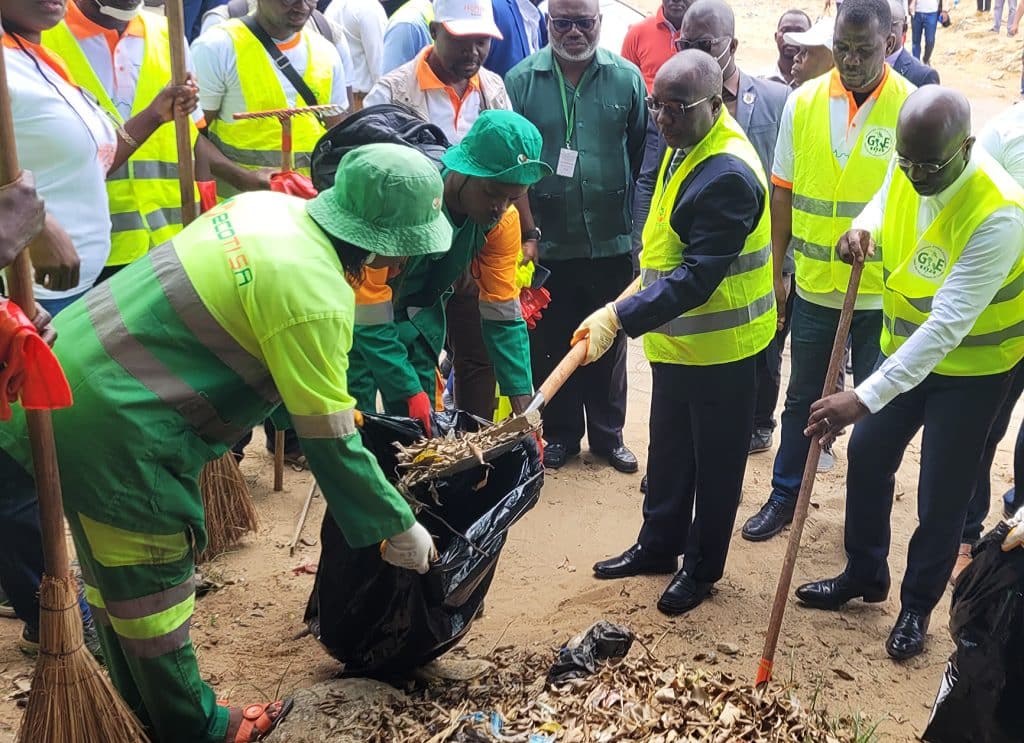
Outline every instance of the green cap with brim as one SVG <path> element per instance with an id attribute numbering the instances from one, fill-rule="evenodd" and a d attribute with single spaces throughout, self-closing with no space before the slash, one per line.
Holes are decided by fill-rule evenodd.
<path id="1" fill-rule="evenodd" d="M 524 117 L 512 111 L 489 109 L 482 112 L 460 143 L 447 150 L 440 160 L 448 169 L 464 175 L 497 180 L 501 182 L 527 186 L 532 185 L 553 172 L 550 166 L 541 160 L 542 138 L 536 126 Z"/>
<path id="2" fill-rule="evenodd" d="M 381 143 L 365 145 L 349 152 L 340 161 L 333 186 L 306 203 L 307 212 L 321 228 L 334 237 L 376 254 L 389 257 L 415 256 L 447 251 L 451 247 L 452 227 L 443 212 L 443 182 L 436 165 L 422 153 L 408 146 Z"/>

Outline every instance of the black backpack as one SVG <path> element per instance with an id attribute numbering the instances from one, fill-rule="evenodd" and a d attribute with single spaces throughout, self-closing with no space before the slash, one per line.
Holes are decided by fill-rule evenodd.
<path id="1" fill-rule="evenodd" d="M 428 156 L 441 169 L 440 157 L 451 146 L 442 130 L 422 118 L 412 109 L 404 104 L 388 103 L 366 108 L 349 117 L 324 134 L 318 142 L 311 155 L 311 177 L 318 192 L 333 186 L 337 168 L 343 156 L 359 146 L 374 143 L 392 143 L 413 147 Z"/>

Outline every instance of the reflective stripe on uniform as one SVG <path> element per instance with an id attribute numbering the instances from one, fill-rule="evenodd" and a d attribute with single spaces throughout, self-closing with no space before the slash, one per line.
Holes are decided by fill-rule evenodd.
<path id="1" fill-rule="evenodd" d="M 867 205 L 867 202 L 838 201 L 834 202 L 827 200 L 814 198 L 804 195 L 794 193 L 792 197 L 792 208 L 812 215 L 829 217 L 833 216 L 833 203 L 836 211 L 835 216 L 847 218 L 857 217 Z"/>
<path id="2" fill-rule="evenodd" d="M 145 221 L 137 211 L 114 213 L 110 215 L 112 233 L 125 232 L 136 230 L 146 230 L 154 232 L 169 226 L 182 225 L 182 216 L 181 209 L 177 207 L 169 207 L 153 210 L 145 215 Z"/>
<path id="3" fill-rule="evenodd" d="M 790 247 L 795 251 L 812 260 L 827 262 L 831 261 L 834 249 L 834 246 L 827 246 L 809 242 L 795 236 L 791 238 Z M 874 255 L 867 258 L 867 263 L 875 263 L 882 261 L 882 250 L 881 245 L 876 243 Z"/>
<path id="4" fill-rule="evenodd" d="M 1002 287 L 994 296 L 990 303 L 992 305 L 1016 299 L 1022 294 L 1024 294 L 1024 272 L 1010 283 Z M 933 297 L 909 297 L 901 295 L 903 300 L 923 314 L 930 314 L 933 304 Z M 885 272 L 885 279 L 888 279 L 889 271 Z"/>
<path id="5" fill-rule="evenodd" d="M 730 329 L 741 327 L 770 311 L 775 307 L 774 291 L 763 296 L 747 306 L 702 314 L 688 314 L 675 318 L 651 332 L 672 336 L 685 336 Z"/>
<path id="6" fill-rule="evenodd" d="M 129 332 L 107 283 L 87 293 L 84 299 L 87 311 L 98 338 L 106 353 L 166 405 L 178 412 L 199 436 L 207 440 L 225 442 L 237 441 L 246 433 L 245 429 L 221 420 L 217 411 L 209 400 L 176 375 L 134 336 Z"/>
<path id="7" fill-rule="evenodd" d="M 996 347 L 1009 340 L 1024 336 L 1024 320 L 1011 326 L 998 331 L 975 335 L 971 334 L 964 336 L 956 348 L 975 347 Z M 894 318 L 889 315 L 885 315 L 885 324 L 893 336 L 907 338 L 922 326 L 904 318 Z"/>
<path id="8" fill-rule="evenodd" d="M 765 267 L 771 258 L 771 245 L 766 246 L 754 252 L 742 254 L 736 257 L 726 272 L 726 276 L 734 276 Z M 641 281 L 643 286 L 647 286 L 662 278 L 672 275 L 674 270 L 661 271 L 649 268 L 641 269 Z"/>
<path id="9" fill-rule="evenodd" d="M 254 168 L 261 167 L 270 167 L 279 168 L 281 164 L 281 151 L 247 149 L 228 144 L 211 131 L 209 136 L 212 143 L 231 161 Z M 295 151 L 292 156 L 295 169 L 309 169 L 311 152 L 301 152 Z"/>
<path id="10" fill-rule="evenodd" d="M 332 439 L 341 438 L 356 433 L 357 429 L 355 423 L 353 410 L 349 409 L 325 415 L 291 415 L 291 419 L 295 432 L 300 438 L 311 439 Z"/>
<path id="11" fill-rule="evenodd" d="M 393 303 L 391 301 L 366 304 L 357 304 L 355 308 L 354 321 L 356 325 L 379 325 L 392 323 L 394 319 Z"/>
<path id="12" fill-rule="evenodd" d="M 263 399 L 271 403 L 280 403 L 280 396 L 267 367 L 238 343 L 209 312 L 186 273 L 178 255 L 169 242 L 152 250 L 149 256 L 156 276 L 170 304 L 182 322 L 201 344 L 236 374 Z"/>
<path id="13" fill-rule="evenodd" d="M 119 643 L 128 654 L 138 657 L 156 657 L 178 650 L 190 641 L 190 620 L 194 611 L 195 599 L 194 583 L 191 579 L 186 582 L 159 592 L 138 598 L 106 602 L 106 613 L 111 627 L 118 636 Z"/>
<path id="14" fill-rule="evenodd" d="M 171 563 L 185 558 L 191 552 L 191 544 L 187 534 L 183 532 L 171 534 L 153 534 L 130 531 L 96 521 L 79 512 L 78 516 L 90 548 L 97 562 L 104 567 L 121 567 L 139 565 L 157 565 Z"/>
<path id="15" fill-rule="evenodd" d="M 522 314 L 520 302 L 516 299 L 511 299 L 493 302 L 479 300 L 479 308 L 481 319 L 492 321 L 514 321 L 522 318 Z"/>
<path id="16" fill-rule="evenodd" d="M 106 180 L 108 181 L 126 180 L 133 177 L 137 180 L 143 179 L 160 180 L 177 180 L 179 176 L 179 171 L 177 163 L 154 160 L 129 160 L 114 171 L 108 174 Z"/>

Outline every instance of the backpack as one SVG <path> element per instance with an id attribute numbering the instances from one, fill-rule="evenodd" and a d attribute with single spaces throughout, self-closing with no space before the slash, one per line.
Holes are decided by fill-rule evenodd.
<path id="1" fill-rule="evenodd" d="M 311 154 L 311 177 L 318 192 L 333 186 L 336 170 L 343 156 L 359 146 L 374 143 L 392 143 L 412 147 L 423 153 L 441 169 L 440 157 L 451 146 L 442 130 L 419 116 L 414 110 L 402 104 L 386 103 L 365 108 L 344 120 L 323 135 Z"/>
<path id="2" fill-rule="evenodd" d="M 318 8 L 312 11 L 311 18 L 318 32 L 333 45 L 336 41 L 330 24 L 317 4 Z M 249 13 L 249 5 L 248 0 L 230 0 L 223 6 L 227 13 L 224 20 L 243 17 Z M 220 6 L 209 11 L 203 16 L 203 21 L 209 14 L 222 15 L 219 10 Z"/>

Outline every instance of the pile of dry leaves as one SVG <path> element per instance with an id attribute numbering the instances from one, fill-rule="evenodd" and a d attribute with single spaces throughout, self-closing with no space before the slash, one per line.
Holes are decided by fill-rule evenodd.
<path id="1" fill-rule="evenodd" d="M 552 656 L 506 649 L 492 655 L 493 668 L 469 682 L 436 682 L 409 694 L 407 701 L 369 706 L 348 724 L 366 741 L 417 741 L 425 743 L 503 741 L 520 743 L 635 741 L 649 743 L 696 742 L 723 743 L 737 741 L 768 742 L 845 743 L 856 739 L 838 723 L 830 724 L 823 713 L 804 710 L 790 691 L 773 686 L 763 693 L 738 683 L 729 674 L 668 666 L 635 650 L 623 660 L 606 662 L 594 675 L 558 686 L 547 686 L 545 678 Z"/>

